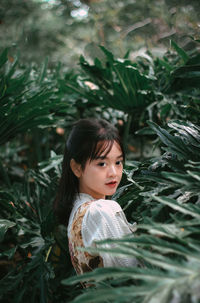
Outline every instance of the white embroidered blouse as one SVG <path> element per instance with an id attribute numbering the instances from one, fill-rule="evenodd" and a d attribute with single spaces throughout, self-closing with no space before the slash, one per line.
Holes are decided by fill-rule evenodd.
<path id="1" fill-rule="evenodd" d="M 96 267 L 101 267 L 124 266 L 122 267 L 136 266 L 137 262 L 135 258 L 119 257 L 109 253 L 100 252 L 99 255 L 91 253 L 79 253 L 75 248 L 79 246 L 88 247 L 96 247 L 95 241 L 104 240 L 108 238 L 113 239 L 121 238 L 132 233 L 136 230 L 136 223 L 132 224 L 128 223 L 128 222 L 123 211 L 118 203 L 112 200 L 105 200 L 103 199 L 95 200 L 88 194 L 81 193 L 77 196 L 69 219 L 68 230 L 69 247 L 71 256 L 73 258 L 72 262 L 78 274 L 81 273 L 92 270 Z M 104 245 L 104 247 L 111 247 L 111 245 Z M 92 258 L 90 263 L 87 258 Z M 79 268 L 77 271 L 77 264 L 79 264 Z M 84 254 L 84 256 L 80 256 L 80 254 Z"/>

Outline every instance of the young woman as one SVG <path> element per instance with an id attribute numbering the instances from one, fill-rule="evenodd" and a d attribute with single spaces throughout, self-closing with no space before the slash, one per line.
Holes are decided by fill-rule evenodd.
<path id="1" fill-rule="evenodd" d="M 120 182 L 122 175 L 124 157 L 124 153 L 117 129 L 105 120 L 99 119 L 80 119 L 73 127 L 66 144 L 64 155 L 61 178 L 57 197 L 55 203 L 55 209 L 59 222 L 68 226 L 69 249 L 73 266 L 78 274 L 90 271 L 97 267 L 120 266 L 135 266 L 137 262 L 134 258 L 131 259 L 113 256 L 112 254 L 106 253 L 93 254 L 78 250 L 77 247 L 96 247 L 96 241 L 111 238 L 119 238 L 132 233 L 134 229 L 133 225 L 129 224 L 120 206 L 117 202 L 107 199 L 114 194 Z"/>

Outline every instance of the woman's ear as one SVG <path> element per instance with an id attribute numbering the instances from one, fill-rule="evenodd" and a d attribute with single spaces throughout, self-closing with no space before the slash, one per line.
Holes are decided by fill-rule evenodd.
<path id="1" fill-rule="evenodd" d="M 70 162 L 70 166 L 74 174 L 77 178 L 80 178 L 81 176 L 82 171 L 81 164 L 77 163 L 74 159 L 71 159 Z"/>

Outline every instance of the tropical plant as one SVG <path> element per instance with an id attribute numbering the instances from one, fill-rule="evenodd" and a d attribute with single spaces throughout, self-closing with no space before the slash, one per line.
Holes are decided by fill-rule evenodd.
<path id="1" fill-rule="evenodd" d="M 135 117 L 134 121 L 138 129 L 140 124 L 145 120 L 144 115 L 145 109 L 154 101 L 154 93 L 152 89 L 152 82 L 156 79 L 148 70 L 144 73 L 140 70 L 137 64 L 132 62 L 125 57 L 123 60 L 114 58 L 113 54 L 101 46 L 100 48 L 105 55 L 105 62 L 103 65 L 100 60 L 96 58 L 93 65 L 89 64 L 82 56 L 80 59 L 80 64 L 86 75 L 75 79 L 77 81 L 68 81 L 66 85 L 78 94 L 83 100 L 87 100 L 87 104 L 110 108 L 124 112 L 128 117 L 124 132 L 124 143 L 126 142 L 133 115 Z"/>
<path id="2" fill-rule="evenodd" d="M 1 183 L 5 183 L 9 188 L 14 180 L 23 178 L 26 168 L 36 167 L 39 161 L 46 159 L 50 156 L 51 147 L 57 146 L 58 150 L 63 141 L 63 137 L 56 134 L 56 128 L 60 127 L 63 134 L 64 128 L 77 119 L 77 111 L 74 105 L 74 99 L 68 99 L 66 92 L 58 82 L 61 77 L 60 72 L 60 64 L 56 69 L 50 70 L 48 67 L 48 61 L 47 59 L 39 69 L 36 65 L 23 65 L 20 60 L 9 56 L 7 48 L 0 54 L 0 102 L 1 106 L 0 113 L 0 143 L 1 147 L 0 166 Z"/>
<path id="3" fill-rule="evenodd" d="M 176 118 L 181 119 L 187 119 L 198 124 L 200 111 L 199 104 L 199 92 L 200 60 L 200 56 L 198 46 L 189 52 L 185 52 L 183 48 L 181 48 L 173 41 L 171 41 L 171 52 L 169 52 L 162 58 L 155 58 L 153 67 L 157 80 L 155 88 L 160 93 L 160 101 L 155 104 L 157 108 L 156 111 L 157 115 L 159 114 L 162 121 Z"/>
<path id="4" fill-rule="evenodd" d="M 69 112 L 68 121 L 72 120 L 76 115 L 76 111 L 70 110 L 71 104 L 66 102 L 66 94 L 61 90 L 56 89 L 59 69 L 50 73 L 45 62 L 40 70 L 33 66 L 29 68 L 20 64 L 17 58 L 13 61 L 9 56 L 6 49 L 0 56 L 0 65 L 1 109 L 0 114 L 1 122 L 0 138 L 1 150 L 5 154 L 1 154 L 0 168 L 1 182 L 0 195 L 1 213 L 0 226 L 1 252 L 0 256 L 1 274 L 0 300 L 7 302 L 26 302 L 26 300 L 46 302 L 53 296 L 55 301 L 61 302 L 61 297 L 69 298 L 72 293 L 60 288 L 59 277 L 66 273 L 70 274 L 72 270 L 68 255 L 65 229 L 59 228 L 54 218 L 52 205 L 57 188 L 57 184 L 60 174 L 60 163 L 63 159 L 52 153 L 49 160 L 41 164 L 41 169 L 37 169 L 37 163 L 40 157 L 37 158 L 37 146 L 26 147 L 26 135 L 34 137 L 40 134 L 46 134 L 44 128 L 52 126 L 59 126 L 58 120 L 64 125 L 68 124 L 61 121 Z M 32 153 L 35 158 L 35 170 L 28 169 L 26 165 L 30 165 L 30 154 L 27 152 L 28 148 L 32 149 Z M 52 280 L 57 277 L 56 283 Z"/>
<path id="5" fill-rule="evenodd" d="M 0 219 L 1 253 L 1 278 L 0 297 L 3 302 L 51 302 L 66 302 L 66 300 L 73 298 L 73 288 L 67 289 L 60 286 L 60 281 L 67 275 L 71 275 L 73 271 L 69 257 L 66 233 L 66 228 L 57 225 L 53 215 L 53 207 L 52 205 L 57 187 L 57 181 L 60 175 L 60 164 L 63 158 L 52 153 L 50 160 L 41 164 L 41 171 L 36 171 L 30 170 L 26 172 L 23 184 L 15 183 L 10 190 L 1 190 L 0 195 L 1 213 L 2 219 Z"/>
<path id="6" fill-rule="evenodd" d="M 1 93 L 0 100 L 1 104 L 0 119 L 1 122 L 0 127 L 0 145 L 4 144 L 19 134 L 26 132 L 37 127 L 46 127 L 55 124 L 56 120 L 55 114 L 58 114 L 63 111 L 67 111 L 68 107 L 67 103 L 62 103 L 56 91 L 56 80 L 55 75 L 47 75 L 47 61 L 45 61 L 40 71 L 38 72 L 33 69 L 35 68 L 25 68 L 19 64 L 18 58 L 9 58 L 7 49 L 5 49 L 0 56 L 0 89 Z"/>
<path id="7" fill-rule="evenodd" d="M 175 52 L 170 51 L 162 58 L 155 58 L 149 53 L 142 57 L 138 57 L 134 62 L 128 59 L 128 54 L 122 59 L 115 59 L 112 53 L 100 45 L 101 52 L 104 56 L 102 61 L 96 58 L 93 64 L 88 62 L 82 55 L 79 62 L 83 72 L 65 82 L 65 84 L 76 96 L 78 103 L 83 115 L 87 108 L 101 108 L 102 112 L 109 108 L 122 113 L 118 120 L 121 124 L 120 128 L 122 133 L 124 144 L 126 146 L 128 142 L 138 145 L 136 140 L 140 141 L 140 158 L 143 154 L 144 139 L 142 143 L 141 135 L 151 132 L 150 128 L 143 129 L 144 126 L 148 127 L 146 121 L 149 120 L 165 125 L 169 119 L 188 119 L 195 123 L 198 122 L 200 110 L 199 105 L 199 89 L 198 85 L 199 81 L 199 52 L 197 47 L 191 53 L 187 53 L 172 40 L 171 44 Z"/>

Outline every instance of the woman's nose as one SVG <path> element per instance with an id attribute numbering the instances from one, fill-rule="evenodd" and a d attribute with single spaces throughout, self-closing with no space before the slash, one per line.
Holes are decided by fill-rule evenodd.
<path id="1" fill-rule="evenodd" d="M 109 173 L 108 171 L 109 176 L 116 176 L 117 170 L 116 172 L 116 167 L 113 165 L 109 167 Z"/>

